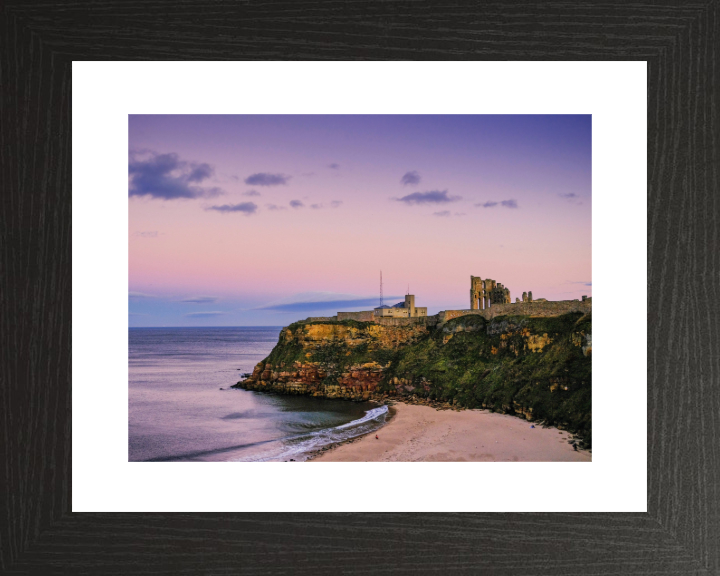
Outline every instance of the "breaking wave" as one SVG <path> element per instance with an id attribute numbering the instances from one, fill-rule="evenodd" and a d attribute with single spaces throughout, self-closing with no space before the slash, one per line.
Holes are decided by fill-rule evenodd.
<path id="1" fill-rule="evenodd" d="M 304 434 L 286 437 L 278 441 L 272 448 L 260 455 L 238 458 L 233 461 L 283 461 L 292 459 L 296 461 L 304 461 L 313 453 L 325 447 L 342 442 L 376 431 L 386 423 L 388 412 L 388 406 L 381 406 L 369 410 L 363 417 L 345 424 Z"/>

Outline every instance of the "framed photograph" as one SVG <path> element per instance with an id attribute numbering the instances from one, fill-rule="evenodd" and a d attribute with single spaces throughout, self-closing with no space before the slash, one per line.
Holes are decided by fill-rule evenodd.
<path id="1" fill-rule="evenodd" d="M 646 254 L 644 226 L 646 80 L 642 63 L 471 63 L 172 63 L 74 63 L 74 149 L 94 170 L 74 177 L 74 235 L 104 237 L 106 241 L 74 246 L 77 270 L 75 295 L 85 304 L 74 312 L 75 363 L 73 391 L 73 510 L 79 512 L 201 511 L 234 512 L 413 512 L 644 511 L 646 507 L 646 454 L 625 439 L 646 435 L 645 422 L 627 416 L 625 427 L 613 425 L 622 412 L 645 402 L 645 356 L 627 357 L 608 320 L 611 310 L 637 309 L 601 279 L 621 274 L 628 282 L 643 285 Z M 345 478 L 373 485 L 381 466 L 386 483 L 408 487 L 360 501 L 347 500 Z M 186 88 L 183 96 L 175 79 L 205 72 L 218 79 L 208 115 L 203 98 Z M 322 500 L 310 502 L 284 490 L 278 466 L 292 466 L 295 483 L 324 486 Z M 91 209 L 98 176 L 114 174 L 107 209 L 121 218 L 96 220 Z M 238 474 L 259 484 L 252 499 L 242 492 L 196 491 L 194 485 L 231 485 Z M 622 365 L 625 408 L 613 407 L 612 388 L 592 386 Z M 119 305 L 106 320 L 107 339 L 93 338 L 97 308 L 109 294 Z M 455 491 L 441 502 L 424 498 L 428 485 L 441 485 L 451 469 Z M 107 411 L 97 412 L 93 371 L 112 373 L 102 394 Z M 573 500 L 554 490 L 560 468 L 567 483 L 589 488 Z M 414 94 L 407 81 L 413 77 L 432 77 L 443 90 Z M 264 89 L 238 99 L 238 78 L 256 77 Z M 315 88 L 290 100 L 283 89 L 287 83 Z M 504 89 L 478 94 L 476 77 Z M 554 90 L 530 96 L 529 85 L 550 84 Z M 480 475 L 493 494 L 473 490 Z"/>
<path id="2" fill-rule="evenodd" d="M 322 29 L 297 8 L 279 7 L 268 20 L 259 6 L 220 6 L 196 18 L 188 5 L 153 21 L 111 6 L 41 12 L 17 4 L 2 8 L 3 178 L 5 185 L 2 398 L 5 473 L 0 568 L 9 573 L 339 573 L 388 571 L 527 574 L 714 573 L 720 565 L 717 500 L 713 493 L 718 437 L 711 284 L 718 152 L 714 114 L 717 17 L 713 6 L 554 7 L 446 9 L 451 33 L 438 33 L 433 14 L 384 6 L 328 12 Z M 372 62 L 248 62 L 289 57 Z M 473 62 L 378 62 L 411 59 L 478 60 Z M 427 38 L 405 37 L 409 25 Z"/>
<path id="3" fill-rule="evenodd" d="M 141 462 L 591 462 L 592 447 L 592 115 L 405 114 L 401 115 L 133 115 L 129 116 L 129 340 L 128 461 Z M 468 274 L 472 266 L 489 268 L 485 278 Z M 641 251 L 645 235 L 631 230 Z M 520 290 L 534 278 L 533 290 Z"/>

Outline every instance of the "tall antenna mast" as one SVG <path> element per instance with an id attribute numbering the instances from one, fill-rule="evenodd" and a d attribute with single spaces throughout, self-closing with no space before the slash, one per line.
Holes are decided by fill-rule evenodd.
<path id="1" fill-rule="evenodd" d="M 380 307 L 384 306 L 383 305 L 383 295 L 382 276 L 382 271 L 380 271 Z"/>

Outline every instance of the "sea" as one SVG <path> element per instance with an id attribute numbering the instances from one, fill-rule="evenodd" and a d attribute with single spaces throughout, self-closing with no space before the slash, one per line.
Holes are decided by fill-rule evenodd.
<path id="1" fill-rule="evenodd" d="M 191 328 L 129 328 L 129 461 L 302 461 L 321 448 L 375 431 L 384 424 L 388 415 L 387 407 L 370 403 L 273 394 L 231 388 L 245 373 L 252 372 L 255 365 L 266 357 L 277 342 L 281 327 L 195 327 Z"/>

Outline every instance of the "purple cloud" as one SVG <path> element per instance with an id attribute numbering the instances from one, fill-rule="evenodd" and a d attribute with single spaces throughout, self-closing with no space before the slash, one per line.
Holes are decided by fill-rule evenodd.
<path id="1" fill-rule="evenodd" d="M 305 206 L 304 205 L 300 200 L 293 200 L 289 203 L 291 207 L 297 209 Z"/>
<path id="2" fill-rule="evenodd" d="M 216 196 L 224 192 L 218 187 L 207 188 L 194 185 L 210 178 L 214 172 L 210 164 L 182 161 L 176 153 L 160 154 L 150 151 L 130 152 L 128 169 L 129 177 L 129 196 L 147 196 L 164 200 L 185 199 Z"/>
<path id="3" fill-rule="evenodd" d="M 475 204 L 476 207 L 491 208 L 498 206 L 499 203 L 502 207 L 514 209 L 519 207 L 515 199 L 510 199 L 508 200 L 504 200 L 499 202 L 495 201 L 489 201 L 482 203 Z"/>
<path id="4" fill-rule="evenodd" d="M 200 182 L 205 179 L 210 177 L 213 173 L 211 166 L 206 163 L 202 163 L 195 166 L 192 170 L 188 177 L 188 182 Z"/>
<path id="5" fill-rule="evenodd" d="M 416 171 L 411 171 L 404 174 L 401 179 L 401 183 L 404 185 L 415 185 L 419 183 L 421 179 L 419 173 Z"/>
<path id="6" fill-rule="evenodd" d="M 291 177 L 281 174 L 259 173 L 255 173 L 246 178 L 244 182 L 249 185 L 266 186 L 285 185 Z"/>
<path id="7" fill-rule="evenodd" d="M 211 206 L 205 209 L 217 211 L 223 213 L 241 212 L 246 215 L 250 215 L 255 213 L 257 209 L 257 205 L 252 202 L 247 202 L 243 203 L 230 205 Z"/>
<path id="8" fill-rule="evenodd" d="M 400 202 L 403 202 L 409 205 L 416 204 L 435 204 L 453 202 L 461 199 L 461 196 L 448 196 L 447 190 L 443 191 L 437 191 L 417 192 L 407 195 L 396 200 Z"/>

